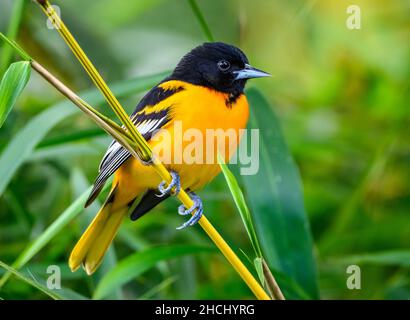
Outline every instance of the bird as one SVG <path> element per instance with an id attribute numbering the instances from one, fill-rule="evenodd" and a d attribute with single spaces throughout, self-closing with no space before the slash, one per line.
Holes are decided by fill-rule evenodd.
<path id="1" fill-rule="evenodd" d="M 165 164 L 172 177 L 172 181 L 167 185 L 150 165 L 134 157 L 116 141 L 112 141 L 100 163 L 99 172 L 85 206 L 89 206 L 97 197 L 110 176 L 114 175 L 110 191 L 103 205 L 74 247 L 69 258 L 69 267 L 74 273 L 81 265 L 89 276 L 97 269 L 116 234 L 125 216 L 130 215 L 131 220 L 137 220 L 167 198 L 177 195 L 182 188 L 187 191 L 194 203 L 191 208 L 186 208 L 182 205 L 177 209 L 180 215 L 192 215 L 179 229 L 194 225 L 202 217 L 203 207 L 201 199 L 195 192 L 201 189 L 220 173 L 220 166 L 213 155 L 214 161 L 203 163 L 181 160 L 176 161 L 176 153 L 189 145 L 186 141 L 179 143 L 173 136 L 181 126 L 184 133 L 191 129 L 204 135 L 211 129 L 233 130 L 237 133 L 246 127 L 249 115 L 249 107 L 244 91 L 245 85 L 249 79 L 271 76 L 270 74 L 251 66 L 242 50 L 232 45 L 221 42 L 206 42 L 196 47 L 182 57 L 171 74 L 150 90 L 139 102 L 130 117 L 133 123 L 147 141 L 153 150 L 161 150 L 171 154 L 171 160 Z M 232 157 L 232 152 L 226 148 L 220 151 L 227 158 Z M 240 135 L 233 142 L 233 151 L 238 147 Z M 166 133 L 169 138 L 165 139 Z"/>

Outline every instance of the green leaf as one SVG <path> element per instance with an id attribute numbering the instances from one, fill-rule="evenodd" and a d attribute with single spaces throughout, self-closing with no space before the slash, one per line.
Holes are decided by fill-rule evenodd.
<path id="1" fill-rule="evenodd" d="M 116 265 L 117 261 L 117 256 L 115 248 L 115 243 L 112 243 L 108 249 L 100 266 L 93 277 L 90 280 L 93 284 L 98 282 L 104 275 Z M 76 195 L 80 196 L 81 193 L 87 190 L 89 183 L 81 170 L 77 168 L 74 168 L 71 177 L 71 182 L 73 191 Z M 93 219 L 101 206 L 100 202 L 97 198 L 89 207 L 83 209 L 84 213 L 80 218 L 82 230 L 86 229 Z M 108 299 L 112 299 L 121 300 L 123 296 L 120 288 L 111 294 Z M 109 182 L 108 185 L 112 185 Z"/>
<path id="2" fill-rule="evenodd" d="M 0 156 L 0 175 L 2 178 L 0 181 L 0 195 L 3 193 L 6 187 L 15 173 L 24 161 L 29 158 L 35 147 L 54 126 L 71 115 L 79 111 L 69 104 L 71 103 L 65 102 L 59 104 L 44 111 L 32 119 L 11 141 Z"/>
<path id="3" fill-rule="evenodd" d="M 259 257 L 254 259 L 254 265 L 257 272 L 257 273 L 263 287 L 265 284 L 265 277 L 263 271 L 262 258 Z"/>
<path id="4" fill-rule="evenodd" d="M 271 267 L 284 273 L 290 277 L 313 298 L 318 298 L 318 290 L 316 264 L 313 255 L 313 245 L 309 225 L 304 206 L 301 182 L 298 171 L 283 137 L 277 117 L 264 97 L 255 89 L 249 89 L 247 95 L 251 107 L 250 128 L 260 129 L 259 170 L 257 174 L 242 177 L 243 182 L 247 192 L 247 197 L 264 256 Z M 281 287 L 280 280 L 277 281 Z"/>
<path id="5" fill-rule="evenodd" d="M 58 135 L 45 139 L 38 145 L 38 148 L 43 148 L 58 145 L 64 144 L 70 142 L 75 142 L 83 140 L 88 140 L 88 139 L 102 136 L 106 134 L 104 130 L 99 127 L 95 127 L 85 130 L 80 130 L 77 128 L 71 132 Z"/>
<path id="6" fill-rule="evenodd" d="M 47 109 L 29 121 L 25 127 L 14 137 L 4 150 L 0 157 L 0 195 L 2 194 L 15 173 L 32 153 L 34 149 L 53 127 L 68 117 L 81 112 L 68 101 L 63 101 Z M 112 88 L 117 97 L 126 96 L 130 94 L 138 93 L 149 89 L 163 78 L 166 74 L 162 73 L 155 75 L 125 81 L 112 86 Z M 86 101 L 92 105 L 97 105 L 103 103 L 105 98 L 96 89 L 80 94 Z"/>
<path id="7" fill-rule="evenodd" d="M 254 250 L 255 256 L 261 258 L 262 255 L 259 243 L 252 220 L 251 215 L 243 194 L 235 177 L 224 162 L 220 155 L 218 153 L 218 161 L 233 198 L 236 206 L 239 212 L 244 225 Z"/>
<path id="8" fill-rule="evenodd" d="M 372 160 L 368 163 L 367 167 L 354 188 L 353 187 L 349 197 L 345 199 L 343 205 L 338 212 L 335 212 L 332 218 L 332 223 L 327 227 L 318 242 L 318 249 L 321 255 L 325 256 L 332 252 L 333 248 L 340 242 L 340 236 L 345 233 L 355 216 L 363 198 L 364 197 L 369 186 L 380 178 L 380 174 L 384 169 L 388 163 L 388 158 L 390 157 L 391 151 L 396 143 L 398 134 L 395 127 L 392 127 L 395 129 L 390 129 L 383 138 L 379 141 L 379 145 L 374 155 Z"/>
<path id="9" fill-rule="evenodd" d="M 50 289 L 47 285 L 47 281 L 39 276 L 30 269 L 29 268 L 24 272 L 20 272 L 16 270 L 12 267 L 0 261 L 0 267 L 6 270 L 8 274 L 12 274 L 22 281 L 36 288 L 44 293 L 53 299 L 58 300 L 87 300 L 88 298 L 70 289 L 66 288 L 62 286 L 60 288 Z M 44 273 L 48 266 L 43 266 L 41 273 Z M 45 274 L 46 278 L 52 274 Z"/>
<path id="10" fill-rule="evenodd" d="M 188 0 L 188 2 L 198 22 L 199 23 L 203 33 L 208 41 L 210 42 L 214 42 L 215 41 L 213 36 L 207 23 L 198 5 L 195 0 Z"/>
<path id="11" fill-rule="evenodd" d="M 59 233 L 63 228 L 83 211 L 85 203 L 88 197 L 91 190 L 91 187 L 90 187 L 67 208 L 56 220 L 33 241 L 25 248 L 12 265 L 16 269 L 20 269 L 30 260 L 43 248 L 49 243 L 51 239 Z M 5 274 L 0 281 L 0 287 L 2 287 L 9 277 L 9 274 Z M 108 182 L 104 187 L 103 191 L 108 189 L 111 186 Z"/>
<path id="12" fill-rule="evenodd" d="M 410 267 L 410 250 L 393 250 L 391 251 L 385 251 L 381 252 L 360 254 L 338 258 L 334 258 L 329 260 L 337 264 L 350 265 L 355 264 L 359 265 L 364 264 L 368 264 L 384 266 L 393 266 Z"/>
<path id="13" fill-rule="evenodd" d="M 191 254 L 216 252 L 214 248 L 201 246 L 189 245 L 171 245 L 169 246 L 164 246 L 152 247 L 140 252 L 138 252 L 120 261 L 115 268 L 108 272 L 98 285 L 94 293 L 93 299 L 101 299 L 105 297 L 118 287 L 121 286 L 155 266 L 158 262 L 172 259 Z"/>
<path id="14" fill-rule="evenodd" d="M 91 25 L 99 25 L 97 35 L 104 34 L 114 29 L 128 26 L 140 16 L 149 10 L 152 10 L 156 7 L 162 4 L 165 0 L 149 0 L 127 1 L 128 2 L 119 1 L 115 3 L 115 10 L 113 10 L 112 0 L 100 0 L 97 2 L 86 3 L 88 8 L 93 13 L 86 21 Z M 73 10 L 79 15 L 83 14 L 83 7 L 78 6 L 74 6 L 69 10 Z M 102 25 L 101 21 L 105 21 Z"/>
<path id="15" fill-rule="evenodd" d="M 162 291 L 163 293 L 165 289 L 170 286 L 176 281 L 177 277 L 176 276 L 172 276 L 167 278 L 159 284 L 155 286 L 139 297 L 139 300 L 146 300 L 153 299 L 154 296 L 161 293 Z"/>
<path id="16" fill-rule="evenodd" d="M 92 145 L 83 143 L 81 144 L 72 144 L 68 143 L 66 144 L 44 148 L 36 149 L 26 161 L 26 162 L 30 162 L 43 161 L 46 159 L 50 159 L 54 160 L 58 159 L 61 160 L 70 161 L 74 157 L 81 155 L 85 157 L 99 154 L 101 150 Z"/>
<path id="17" fill-rule="evenodd" d="M 61 300 L 62 298 L 56 293 L 45 286 L 27 277 L 11 267 L 1 261 L 0 262 L 0 267 L 5 269 L 6 270 L 11 274 L 12 274 L 22 281 L 36 288 L 41 291 L 48 296 L 55 300 Z"/>
<path id="18" fill-rule="evenodd" d="M 280 286 L 280 288 L 284 296 L 289 300 L 304 299 L 306 300 L 311 299 L 310 295 L 302 288 L 300 286 L 293 278 L 286 274 L 270 267 L 270 269 L 273 275 Z"/>
<path id="19" fill-rule="evenodd" d="M 29 61 L 24 61 L 11 64 L 4 75 L 0 84 L 0 129 L 17 100 L 19 96 L 24 89 L 30 77 L 31 66 Z"/>
<path id="20" fill-rule="evenodd" d="M 15 0 L 14 3 L 7 32 L 7 38 L 14 41 L 17 37 L 19 31 L 26 1 L 27 0 Z M 13 48 L 5 44 L 4 45 L 1 50 L 0 63 L 0 71 L 1 73 L 6 69 L 12 58 L 13 54 Z"/>

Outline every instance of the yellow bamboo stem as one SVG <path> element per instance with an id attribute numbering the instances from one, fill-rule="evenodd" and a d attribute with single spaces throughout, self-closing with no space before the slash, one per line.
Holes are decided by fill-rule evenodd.
<path id="1" fill-rule="evenodd" d="M 172 178 L 169 172 L 163 164 L 154 156 L 150 147 L 145 139 L 138 131 L 120 104 L 99 73 L 84 52 L 54 9 L 47 0 L 37 0 L 43 10 L 89 75 L 95 84 L 103 94 L 107 101 L 138 146 L 137 154 L 141 160 L 147 161 L 152 161 L 152 165 L 163 180 L 170 184 Z M 219 249 L 259 300 L 270 300 L 270 297 L 221 236 L 204 215 L 202 215 L 199 224 Z M 177 197 L 187 209 L 192 206 L 193 202 L 185 190 L 181 190 Z"/>

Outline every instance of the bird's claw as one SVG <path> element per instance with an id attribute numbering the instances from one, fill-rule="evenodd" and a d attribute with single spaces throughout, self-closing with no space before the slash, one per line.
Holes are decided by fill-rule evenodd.
<path id="1" fill-rule="evenodd" d="M 184 205 L 179 206 L 178 211 L 179 214 L 184 216 L 187 215 L 192 214 L 195 210 L 195 212 L 191 218 L 179 227 L 176 229 L 180 230 L 193 225 L 197 223 L 200 219 L 202 217 L 203 211 L 203 206 L 201 198 L 194 193 L 192 191 L 190 194 L 192 199 L 194 203 L 191 207 L 187 209 Z"/>
<path id="2" fill-rule="evenodd" d="M 170 171 L 171 177 L 172 175 L 172 180 L 170 184 L 166 187 L 167 183 L 163 180 L 158 187 L 160 193 L 156 195 L 159 197 L 163 197 L 167 195 L 172 193 L 172 195 L 176 196 L 179 194 L 181 187 L 179 174 L 174 171 Z"/>

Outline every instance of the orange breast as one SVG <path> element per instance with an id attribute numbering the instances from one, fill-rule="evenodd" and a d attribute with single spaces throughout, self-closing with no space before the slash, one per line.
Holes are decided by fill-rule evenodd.
<path id="1" fill-rule="evenodd" d="M 168 81 L 161 85 L 164 89 L 182 86 L 186 89 L 181 91 L 158 104 L 155 108 L 161 109 L 171 106 L 171 115 L 172 119 L 162 130 L 152 137 L 149 143 L 167 167 L 178 172 L 181 178 L 182 186 L 194 190 L 201 188 L 218 174 L 220 170 L 217 161 L 217 151 L 228 160 L 236 150 L 240 139 L 241 129 L 245 129 L 249 114 L 248 104 L 245 95 L 241 95 L 235 102 L 230 105 L 225 102 L 229 99 L 228 94 L 217 92 L 208 88 L 189 84 L 178 81 Z M 117 172 L 119 182 L 126 185 L 128 191 L 134 190 L 139 193 L 148 188 L 154 188 L 160 183 L 160 179 L 152 168 L 144 166 L 137 160 L 133 159 L 122 166 Z M 220 142 L 225 140 L 225 146 Z"/>

